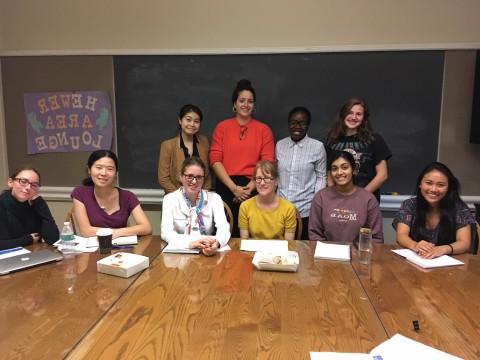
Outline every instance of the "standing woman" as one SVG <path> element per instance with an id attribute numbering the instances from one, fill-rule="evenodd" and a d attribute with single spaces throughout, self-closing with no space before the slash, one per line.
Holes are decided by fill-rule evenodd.
<path id="1" fill-rule="evenodd" d="M 160 186 L 164 189 L 165 193 L 169 193 L 178 189 L 182 184 L 180 171 L 183 161 L 194 156 L 199 157 L 206 164 L 208 164 L 209 143 L 206 136 L 198 134 L 203 116 L 201 110 L 197 106 L 190 104 L 186 104 L 180 110 L 178 116 L 179 130 L 176 136 L 161 143 L 158 167 L 158 178 Z M 210 172 L 206 168 L 206 176 L 202 186 L 207 190 L 211 188 L 211 181 Z"/>
<path id="2" fill-rule="evenodd" d="M 245 201 L 240 205 L 239 218 L 240 238 L 271 239 L 278 239 L 293 240 L 295 235 L 296 223 L 297 223 L 295 206 L 287 200 L 277 195 L 276 191 L 278 184 L 278 170 L 272 162 L 263 160 L 256 165 L 253 179 L 256 184 L 257 195 Z"/>
<path id="3" fill-rule="evenodd" d="M 331 153 L 327 169 L 331 174 L 333 185 L 319 191 L 314 197 L 311 206 L 309 220 L 309 239 L 317 241 L 330 241 L 354 243 L 358 236 L 360 228 L 364 227 L 372 229 L 372 240 L 383 244 L 382 219 L 378 202 L 371 193 L 353 183 L 353 174 L 356 164 L 351 153 L 344 151 Z"/>
<path id="4" fill-rule="evenodd" d="M 7 181 L 8 189 L 3 192 L 0 196 L 0 250 L 28 245 L 44 240 L 51 245 L 59 239 L 59 232 L 47 204 L 39 194 L 40 182 L 40 174 L 34 168 L 28 167 L 24 167 L 13 172 Z"/>
<path id="5" fill-rule="evenodd" d="M 152 233 L 151 225 L 142 209 L 139 201 L 133 193 L 115 186 L 115 182 L 118 169 L 118 161 L 115 153 L 108 150 L 96 150 L 90 156 L 87 163 L 89 177 L 83 180 L 83 185 L 75 187 L 71 194 L 73 201 L 73 213 L 81 236 L 88 237 L 94 236 L 99 228 L 113 228 L 113 238 L 134 235 L 147 235 Z M 128 219 L 131 214 L 136 224 L 128 227 Z"/>
<path id="6" fill-rule="evenodd" d="M 344 150 L 349 152 L 353 155 L 357 165 L 354 175 L 354 183 L 368 191 L 374 194 L 380 203 L 380 187 L 388 179 L 388 174 L 387 161 L 392 155 L 387 145 L 383 139 L 379 134 L 373 132 L 370 122 L 370 114 L 367 105 L 363 100 L 352 98 L 343 105 L 338 114 L 334 125 L 328 134 L 327 143 L 327 152 Z M 328 181 L 328 185 L 332 187 L 333 181 L 329 174 Z"/>
<path id="7" fill-rule="evenodd" d="M 424 168 L 417 179 L 416 190 L 416 197 L 408 199 L 403 202 L 399 211 L 394 218 L 393 225 L 396 230 L 396 239 L 399 244 L 416 252 L 423 258 L 434 258 L 446 254 L 460 254 L 470 250 L 472 228 L 475 223 L 475 219 L 467 206 L 461 199 L 459 195 L 460 186 L 457 179 L 446 165 L 438 162 L 433 162 Z"/>
<path id="8" fill-rule="evenodd" d="M 234 219 L 233 237 L 239 237 L 239 232 L 237 224 L 239 205 L 251 196 L 255 188 L 255 182 L 251 177 L 257 162 L 261 160 L 274 161 L 274 143 L 272 131 L 267 125 L 253 118 L 254 107 L 256 99 L 255 91 L 250 82 L 244 79 L 239 81 L 232 94 L 233 111 L 235 116 L 218 123 L 213 133 L 210 151 L 210 163 L 217 178 L 216 191 L 231 208 Z"/>
<path id="9" fill-rule="evenodd" d="M 221 247 L 227 244 L 230 237 L 230 226 L 226 219 L 223 202 L 219 194 L 201 189 L 205 178 L 206 167 L 202 160 L 196 157 L 192 157 L 184 160 L 181 170 L 182 187 L 164 197 L 162 208 L 161 233 L 162 239 L 178 248 L 199 248 L 203 254 L 208 256 L 212 255 Z"/>

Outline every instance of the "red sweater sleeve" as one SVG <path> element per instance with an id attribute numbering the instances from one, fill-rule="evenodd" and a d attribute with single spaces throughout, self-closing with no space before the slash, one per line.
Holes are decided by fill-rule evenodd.
<path id="1" fill-rule="evenodd" d="M 274 162 L 275 159 L 274 154 L 274 146 L 275 148 L 273 134 L 271 130 L 268 126 L 265 126 L 264 129 L 262 136 L 263 140 L 263 145 L 261 150 L 260 159 L 263 160 L 268 160 L 272 162 Z"/>

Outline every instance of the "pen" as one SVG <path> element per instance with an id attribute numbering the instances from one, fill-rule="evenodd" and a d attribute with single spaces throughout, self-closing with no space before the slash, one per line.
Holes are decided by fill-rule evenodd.
<path id="1" fill-rule="evenodd" d="M 135 247 L 131 245 L 114 245 L 113 244 L 112 249 L 132 249 Z"/>

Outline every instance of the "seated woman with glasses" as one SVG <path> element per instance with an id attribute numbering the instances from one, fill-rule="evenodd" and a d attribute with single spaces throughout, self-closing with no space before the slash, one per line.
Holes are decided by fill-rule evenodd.
<path id="1" fill-rule="evenodd" d="M 110 150 L 96 150 L 88 158 L 87 165 L 89 177 L 83 180 L 83 185 L 75 187 L 71 194 L 73 201 L 73 213 L 78 226 L 80 235 L 87 237 L 95 236 L 98 228 L 112 228 L 112 238 L 134 235 L 146 235 L 151 234 L 152 230 L 150 223 L 143 210 L 138 199 L 132 192 L 120 188 L 115 185 L 118 168 L 117 156 Z M 128 227 L 128 220 L 131 215 L 136 223 Z"/>
<path id="2" fill-rule="evenodd" d="M 373 194 L 363 188 L 353 185 L 353 174 L 356 164 L 354 158 L 351 153 L 344 151 L 332 152 L 328 162 L 327 169 L 330 173 L 334 185 L 321 190 L 314 196 L 311 206 L 309 220 L 309 239 L 316 241 L 330 241 L 354 243 L 358 237 L 360 228 L 370 228 L 372 232 L 372 240 L 383 244 L 382 219 L 378 202 Z"/>
<path id="3" fill-rule="evenodd" d="M 212 255 L 221 247 L 227 244 L 230 238 L 230 226 L 226 219 L 223 202 L 219 194 L 201 189 L 205 179 L 206 167 L 202 160 L 196 156 L 184 160 L 181 169 L 182 187 L 175 191 L 166 195 L 163 200 L 161 226 L 161 233 L 162 239 L 177 248 L 198 248 L 203 254 L 208 256 Z"/>
<path id="4" fill-rule="evenodd" d="M 296 223 L 296 210 L 293 204 L 281 197 L 277 196 L 276 191 L 278 183 L 278 171 L 275 165 L 271 162 L 266 160 L 261 160 L 255 167 L 253 179 L 256 185 L 257 195 L 245 201 L 240 205 L 239 220 L 238 220 L 241 238 L 270 239 L 278 239 L 293 240 L 295 235 Z"/>
<path id="5" fill-rule="evenodd" d="M 22 246 L 26 246 L 39 241 L 43 240 L 51 245 L 59 239 L 59 232 L 47 204 L 39 194 L 40 182 L 40 174 L 34 168 L 28 167 L 24 167 L 13 172 L 8 179 L 7 184 L 9 189 L 4 191 L 0 196 L 0 250 Z"/>

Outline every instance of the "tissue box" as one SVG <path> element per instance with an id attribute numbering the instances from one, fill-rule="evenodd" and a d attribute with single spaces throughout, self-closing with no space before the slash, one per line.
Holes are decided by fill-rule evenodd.
<path id="1" fill-rule="evenodd" d="M 125 278 L 127 278 L 149 267 L 149 258 L 141 255 L 124 252 L 119 252 L 117 253 L 97 261 L 97 271 L 108 274 Z"/>

